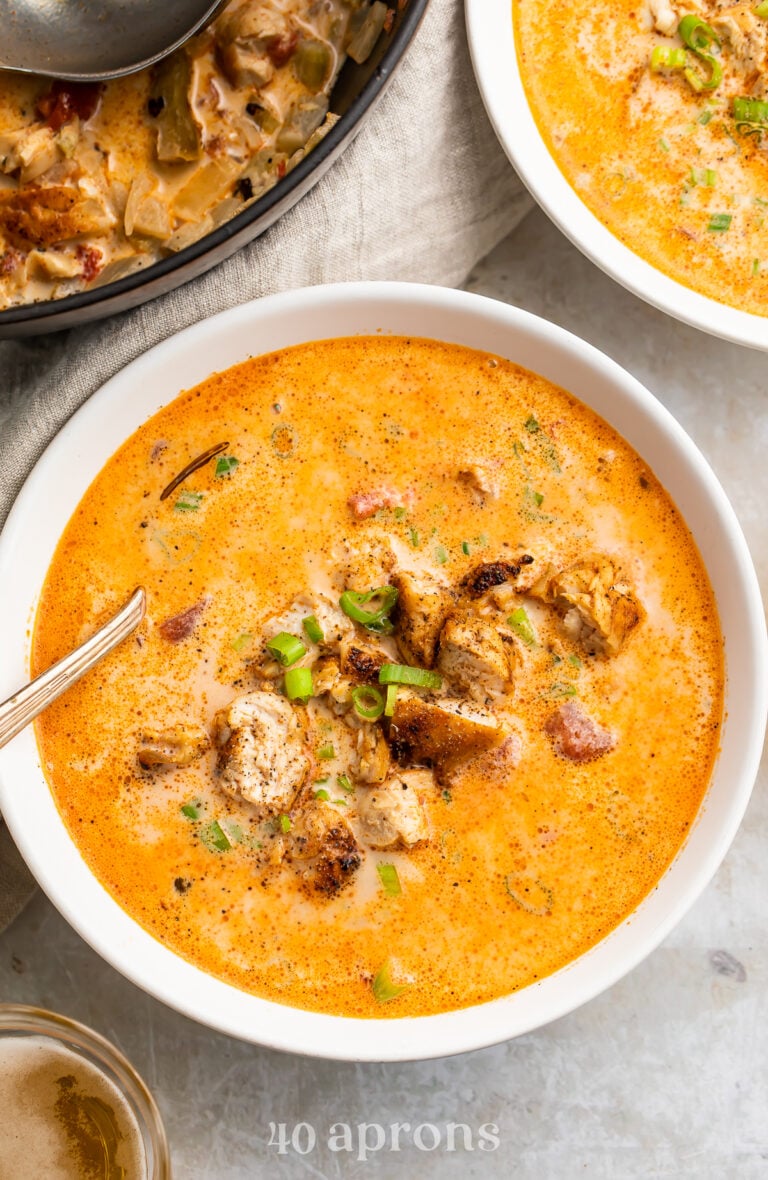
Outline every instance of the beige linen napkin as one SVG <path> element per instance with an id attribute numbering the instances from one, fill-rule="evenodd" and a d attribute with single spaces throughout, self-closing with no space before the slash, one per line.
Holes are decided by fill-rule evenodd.
<path id="1" fill-rule="evenodd" d="M 267 233 L 210 272 L 173 293 L 107 321 L 42 338 L 0 343 L 0 525 L 30 468 L 57 430 L 95 389 L 137 355 L 182 328 L 223 309 L 270 292 L 331 281 L 397 279 L 456 286 L 462 283 L 472 266 L 523 218 L 531 202 L 507 161 L 486 118 L 471 69 L 464 30 L 462 0 L 431 0 L 426 16 L 392 83 L 355 141 L 315 188 Z M 29 881 L 0 846 L 0 929 L 9 921 L 29 894 Z"/>

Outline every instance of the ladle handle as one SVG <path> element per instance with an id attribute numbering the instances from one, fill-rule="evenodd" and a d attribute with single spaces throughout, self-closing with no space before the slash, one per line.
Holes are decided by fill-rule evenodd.
<path id="1" fill-rule="evenodd" d="M 90 638 L 0 705 L 0 749 L 41 712 L 77 681 L 134 631 L 144 617 L 146 606 L 146 596 L 143 588 L 137 588 L 124 606 Z"/>

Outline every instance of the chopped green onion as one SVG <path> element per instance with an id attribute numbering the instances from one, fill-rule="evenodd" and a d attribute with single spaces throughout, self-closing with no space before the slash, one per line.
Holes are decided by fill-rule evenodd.
<path id="1" fill-rule="evenodd" d="M 551 686 L 550 695 L 556 698 L 563 698 L 577 695 L 577 690 L 574 684 L 564 682 L 556 682 Z"/>
<path id="2" fill-rule="evenodd" d="M 470 545 L 468 541 L 463 541 L 461 547 L 464 555 L 470 555 Z"/>
<path id="3" fill-rule="evenodd" d="M 394 508 L 393 513 L 394 517 L 399 520 L 404 518 L 407 514 L 407 508 L 403 506 L 398 506 Z"/>
<path id="4" fill-rule="evenodd" d="M 180 809 L 182 813 L 187 819 L 196 820 L 200 817 L 204 805 L 200 799 L 196 799 L 188 803 L 182 805 Z"/>
<path id="5" fill-rule="evenodd" d="M 758 258 L 754 258 L 752 264 L 752 268 L 751 272 L 753 277 L 755 277 L 758 275 L 760 267 L 760 261 Z"/>
<path id="6" fill-rule="evenodd" d="M 418 548 L 420 544 L 420 538 L 419 533 L 417 529 L 413 527 L 409 528 L 409 537 L 412 547 Z"/>
<path id="7" fill-rule="evenodd" d="M 537 433 L 540 429 L 540 425 L 532 414 L 524 423 L 525 429 L 530 433 Z"/>
<path id="8" fill-rule="evenodd" d="M 677 31 L 686 46 L 698 54 L 703 50 L 709 49 L 713 42 L 718 48 L 722 43 L 714 29 L 699 17 L 693 14 L 687 14 L 680 20 Z"/>
<path id="9" fill-rule="evenodd" d="M 214 820 L 199 831 L 199 837 L 204 846 L 210 851 L 224 852 L 231 848 L 231 843 L 218 821 Z"/>
<path id="10" fill-rule="evenodd" d="M 279 817 L 279 824 L 281 832 L 285 834 L 289 833 L 291 831 L 292 825 L 290 817 L 286 814 L 281 814 Z"/>
<path id="11" fill-rule="evenodd" d="M 252 640 L 252 635 L 246 632 L 241 634 L 231 641 L 231 648 L 237 652 L 242 651 Z"/>
<path id="12" fill-rule="evenodd" d="M 311 669 L 304 667 L 287 669 L 284 677 L 286 694 L 289 700 L 298 700 L 305 704 L 315 694 Z"/>
<path id="13" fill-rule="evenodd" d="M 678 70 L 685 68 L 687 57 L 685 49 L 660 45 L 654 48 L 651 55 L 651 70 L 657 72 L 663 69 Z"/>
<path id="14" fill-rule="evenodd" d="M 203 493 L 191 491 L 181 493 L 174 505 L 174 510 L 181 513 L 197 512 L 203 500 Z"/>
<path id="15" fill-rule="evenodd" d="M 525 495 L 527 499 L 534 503 L 537 508 L 540 507 L 544 499 L 544 495 L 526 486 L 525 489 Z"/>
<path id="16" fill-rule="evenodd" d="M 317 757 L 324 760 L 330 760 L 336 757 L 333 744 L 329 743 L 317 749 Z"/>
<path id="17" fill-rule="evenodd" d="M 379 684 L 389 685 L 404 684 L 434 689 L 439 689 L 442 684 L 442 677 L 437 673 L 413 666 L 392 664 L 387 663 L 382 666 L 379 672 Z"/>
<path id="18" fill-rule="evenodd" d="M 768 0 L 762 0 L 753 10 L 756 15 L 762 18 L 768 18 Z"/>
<path id="19" fill-rule="evenodd" d="M 306 654 L 307 649 L 301 640 L 286 632 L 281 632 L 265 644 L 266 648 L 282 666 L 287 667 L 295 663 Z"/>
<path id="20" fill-rule="evenodd" d="M 231 475 L 238 466 L 240 461 L 234 456 L 222 455 L 217 461 L 214 474 L 216 479 Z"/>
<path id="21" fill-rule="evenodd" d="M 698 57 L 709 65 L 711 73 L 709 79 L 705 79 L 691 67 L 685 69 L 682 73 L 695 93 L 716 89 L 722 80 L 722 69 L 719 63 L 713 57 L 699 52 Z"/>
<path id="22" fill-rule="evenodd" d="M 711 232 L 726 232 L 730 227 L 732 220 L 732 215 L 727 213 L 716 213 L 711 216 L 707 228 Z"/>
<path id="23" fill-rule="evenodd" d="M 341 774 L 337 776 L 337 783 L 340 788 L 348 794 L 353 792 L 354 788 L 349 778 L 346 774 Z"/>
<path id="24" fill-rule="evenodd" d="M 391 718 L 394 714 L 395 705 L 398 692 L 398 686 L 395 684 L 389 684 L 387 687 L 384 715 Z"/>
<path id="25" fill-rule="evenodd" d="M 330 774 L 325 776 L 314 780 L 314 785 L 318 786 L 322 786 L 330 781 Z"/>
<path id="26" fill-rule="evenodd" d="M 436 546 L 434 552 L 435 560 L 440 564 L 445 564 L 449 558 L 448 550 L 441 544 Z"/>
<path id="27" fill-rule="evenodd" d="M 310 641 L 316 644 L 321 644 L 324 640 L 324 634 L 315 615 L 306 616 L 302 621 L 302 625 L 306 634 Z"/>
<path id="28" fill-rule="evenodd" d="M 222 830 L 225 830 L 230 842 L 234 844 L 242 842 L 243 838 L 243 829 L 239 824 L 232 820 L 225 820 L 222 824 Z"/>
<path id="29" fill-rule="evenodd" d="M 577 668 L 582 668 L 582 662 L 580 658 L 575 654 L 571 654 L 568 658 L 568 662 L 573 666 Z"/>
<path id="30" fill-rule="evenodd" d="M 372 981 L 372 991 L 375 999 L 380 1003 L 388 1002 L 400 995 L 407 987 L 394 984 L 391 977 L 391 963 L 388 959 L 382 966 Z"/>
<path id="31" fill-rule="evenodd" d="M 707 125 L 711 121 L 714 112 L 710 111 L 703 111 L 698 117 L 697 122 L 702 125 Z"/>
<path id="32" fill-rule="evenodd" d="M 444 801 L 449 804 L 453 802 L 453 799 L 451 791 L 449 788 L 442 788 L 441 795 Z"/>
<path id="33" fill-rule="evenodd" d="M 532 647 L 537 644 L 538 638 L 535 630 L 525 609 L 521 607 L 512 612 L 507 620 L 508 624 L 517 635 L 527 646 Z"/>
<path id="34" fill-rule="evenodd" d="M 348 801 L 342 798 L 338 798 L 333 800 L 334 805 L 348 806 Z"/>
<path id="35" fill-rule="evenodd" d="M 355 710 L 359 715 L 368 720 L 377 720 L 384 713 L 385 702 L 381 693 L 375 686 L 367 685 L 361 685 L 352 689 L 351 696 Z"/>
<path id="36" fill-rule="evenodd" d="M 399 877 L 396 866 L 390 863 L 379 863 L 376 867 L 382 885 L 386 894 L 392 896 L 396 896 L 400 895 L 402 891 Z"/>
<path id="37" fill-rule="evenodd" d="M 339 605 L 346 615 L 374 633 L 389 634 L 393 629 L 393 624 L 388 617 L 397 602 L 398 592 L 396 588 L 391 586 L 385 586 L 363 593 L 347 590 L 340 596 Z M 364 606 L 372 601 L 380 604 L 372 610 L 363 610 Z"/>
<path id="38" fill-rule="evenodd" d="M 705 52 L 713 44 L 719 48 L 721 43 L 715 30 L 694 14 L 688 14 L 681 19 L 678 28 L 678 32 L 685 45 L 693 51 L 702 62 L 706 63 L 710 71 L 709 79 L 705 78 L 691 67 L 684 69 L 684 76 L 694 91 L 698 93 L 704 90 L 714 90 L 722 80 L 722 68 L 713 56 Z"/>
<path id="39" fill-rule="evenodd" d="M 670 152 L 670 147 L 667 141 L 661 136 L 658 141 L 658 145 L 661 150 L 666 153 Z"/>
<path id="40" fill-rule="evenodd" d="M 756 99 L 743 97 L 733 97 L 733 114 L 737 121 L 743 121 L 759 123 L 768 123 L 768 102 Z"/>
<path id="41" fill-rule="evenodd" d="M 544 917 L 551 914 L 553 906 L 553 891 L 537 879 L 523 878 L 516 877 L 513 873 L 505 877 L 504 882 L 506 891 L 519 908 L 532 915 Z"/>
<path id="42" fill-rule="evenodd" d="M 760 138 L 768 123 L 768 102 L 746 97 L 733 97 L 733 115 L 736 122 L 736 129 L 743 135 L 753 134 Z"/>
<path id="43" fill-rule="evenodd" d="M 315 799 L 318 799 L 326 802 L 330 801 L 330 796 L 327 790 L 324 789 L 320 789 L 316 791 L 315 790 L 314 795 Z"/>
<path id="44" fill-rule="evenodd" d="M 298 437 L 296 432 L 292 426 L 282 424 L 275 427 L 271 435 L 272 446 L 275 453 L 279 458 L 287 458 L 293 455 L 298 446 Z"/>

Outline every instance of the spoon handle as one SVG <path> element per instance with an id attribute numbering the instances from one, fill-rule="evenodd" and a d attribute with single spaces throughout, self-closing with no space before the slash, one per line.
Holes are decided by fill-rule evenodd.
<path id="1" fill-rule="evenodd" d="M 144 616 L 146 608 L 146 596 L 143 588 L 137 588 L 124 606 L 90 638 L 0 705 L 0 749 L 42 711 L 134 631 Z"/>

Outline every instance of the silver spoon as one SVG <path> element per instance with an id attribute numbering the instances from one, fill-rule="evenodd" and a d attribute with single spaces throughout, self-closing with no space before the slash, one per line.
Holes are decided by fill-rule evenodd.
<path id="1" fill-rule="evenodd" d="M 68 0 L 0 0 L 0 27 L 3 33 L 0 49 L 0 68 L 70 80 L 99 81 L 134 72 L 161 59 L 213 19 L 226 0 Z"/>
<path id="2" fill-rule="evenodd" d="M 144 617 L 146 606 L 146 596 L 143 588 L 137 588 L 123 607 L 105 624 L 86 641 L 0 705 L 0 749 L 41 712 L 133 632 Z"/>

